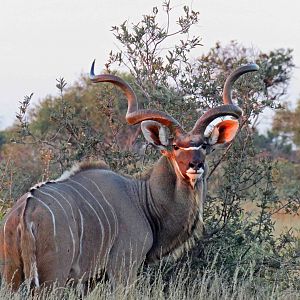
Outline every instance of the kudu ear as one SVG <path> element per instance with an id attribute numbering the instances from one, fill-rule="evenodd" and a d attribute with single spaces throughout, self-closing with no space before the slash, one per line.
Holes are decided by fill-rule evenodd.
<path id="1" fill-rule="evenodd" d="M 168 144 L 168 139 L 166 129 L 159 123 L 155 121 L 149 121 L 143 121 L 141 124 L 141 128 L 144 136 L 147 141 L 152 144 L 156 146 L 160 149 L 164 149 Z"/>
<path id="2" fill-rule="evenodd" d="M 239 122 L 236 120 L 224 120 L 217 124 L 216 124 L 209 137 L 208 136 L 209 144 L 212 145 L 223 145 L 223 144 L 231 142 L 234 138 L 238 130 L 239 126 Z"/>

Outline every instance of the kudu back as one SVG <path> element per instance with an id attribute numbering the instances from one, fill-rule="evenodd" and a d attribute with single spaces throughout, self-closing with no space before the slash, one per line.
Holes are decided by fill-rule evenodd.
<path id="1" fill-rule="evenodd" d="M 0 234 L 1 278 L 16 291 L 26 279 L 36 288 L 56 283 L 61 287 L 69 280 L 86 283 L 92 275 L 104 274 L 115 284 L 132 282 L 141 264 L 154 262 L 188 244 L 196 237 L 201 237 L 203 230 L 203 204 L 205 199 L 207 166 L 205 162 L 206 156 L 215 146 L 231 142 L 237 132 L 242 111 L 239 107 L 232 103 L 231 96 L 232 85 L 242 74 L 258 70 L 257 66 L 253 64 L 238 68 L 228 78 L 224 86 L 223 97 L 224 104 L 209 110 L 197 120 L 192 130 L 186 132 L 177 120 L 165 112 L 153 110 L 139 110 L 135 94 L 131 87 L 119 77 L 111 75 L 94 75 L 94 62 L 90 74 L 92 82 L 110 82 L 123 90 L 128 100 L 126 119 L 129 124 L 141 124 L 142 131 L 146 140 L 157 148 L 162 155 L 145 177 L 138 180 L 120 175 L 112 171 L 102 162 L 79 164 L 56 180 L 39 184 L 33 187 L 17 201 L 3 221 Z M 231 120 L 222 120 L 214 126 L 209 134 L 205 133 L 207 126 L 217 118 L 224 116 L 233 116 Z"/>

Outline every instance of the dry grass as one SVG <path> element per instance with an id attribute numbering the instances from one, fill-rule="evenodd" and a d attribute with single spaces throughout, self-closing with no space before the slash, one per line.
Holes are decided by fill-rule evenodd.
<path id="1" fill-rule="evenodd" d="M 279 286 L 266 286 L 257 282 L 255 278 L 251 276 L 251 272 L 246 276 L 240 277 L 238 270 L 229 283 L 223 274 L 217 274 L 212 268 L 195 278 L 191 279 L 186 268 L 179 271 L 175 279 L 171 280 L 167 283 L 162 279 L 162 273 L 158 271 L 155 275 L 145 274 L 138 279 L 133 285 L 125 288 L 118 288 L 113 291 L 109 285 L 105 283 L 100 283 L 87 295 L 83 297 L 79 288 L 75 289 L 67 288 L 62 289 L 54 288 L 46 295 L 34 296 L 29 297 L 23 294 L 23 299 L 68 299 L 72 300 L 79 299 L 83 299 L 92 300 L 97 299 L 102 300 L 119 300 L 124 299 L 135 300 L 139 300 L 143 299 L 148 300 L 152 299 L 159 300 L 176 300 L 180 299 L 185 300 L 201 299 L 210 300 L 224 299 L 241 300 L 264 299 L 289 300 L 300 299 L 300 292 L 287 289 L 282 291 Z M 3 287 L 0 291 L 0 299 L 7 300 L 20 299 L 20 293 L 13 294 L 7 289 Z"/>

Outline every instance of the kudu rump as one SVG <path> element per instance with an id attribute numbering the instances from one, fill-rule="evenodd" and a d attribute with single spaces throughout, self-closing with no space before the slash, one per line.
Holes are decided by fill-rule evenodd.
<path id="1" fill-rule="evenodd" d="M 147 141 L 159 149 L 162 155 L 145 177 L 139 180 L 122 176 L 112 171 L 103 163 L 90 163 L 80 164 L 56 180 L 39 184 L 35 186 L 18 200 L 4 219 L 0 234 L 0 247 L 1 273 L 3 280 L 15 290 L 27 279 L 35 288 L 56 282 L 62 287 L 69 280 L 87 282 L 94 272 L 104 274 L 115 284 L 131 282 L 142 262 L 153 262 L 185 245 L 195 236 L 201 237 L 203 228 L 203 204 L 206 192 L 206 181 L 207 167 L 205 161 L 206 154 L 216 145 L 230 142 L 235 136 L 239 126 L 238 120 L 242 114 L 242 110 L 232 103 L 231 96 L 232 85 L 242 74 L 258 70 L 257 65 L 253 64 L 238 68 L 228 78 L 225 84 L 223 94 L 224 105 L 209 110 L 198 119 L 191 131 L 185 132 L 179 122 L 165 112 L 153 110 L 139 110 L 135 93 L 129 85 L 119 77 L 111 75 L 94 75 L 94 62 L 90 74 L 91 82 L 109 82 L 122 89 L 128 100 L 126 119 L 129 124 L 141 124 L 142 131 Z M 231 116 L 235 119 L 221 121 L 214 126 L 210 134 L 204 134 L 207 127 L 212 121 L 221 116 Z M 173 137 L 168 139 L 167 128 Z"/>

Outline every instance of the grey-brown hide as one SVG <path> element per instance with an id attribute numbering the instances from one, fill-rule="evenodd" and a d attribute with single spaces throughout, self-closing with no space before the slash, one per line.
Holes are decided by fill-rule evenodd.
<path id="1" fill-rule="evenodd" d="M 126 119 L 129 124 L 140 124 L 146 140 L 156 146 L 163 154 L 149 173 L 139 180 L 128 178 L 111 171 L 104 163 L 82 164 L 65 173 L 57 180 L 36 185 L 25 195 L 19 199 L 5 218 L 0 231 L 0 253 L 2 278 L 16 291 L 25 280 L 29 280 L 35 287 L 45 286 L 57 281 L 59 286 L 65 285 L 68 280 L 85 283 L 94 275 L 106 274 L 112 282 L 125 284 L 132 281 L 143 261 L 152 262 L 189 244 L 195 236 L 200 238 L 203 227 L 203 204 L 206 192 L 206 178 L 207 168 L 204 157 L 217 145 L 229 143 L 234 137 L 238 128 L 238 119 L 243 111 L 231 102 L 231 87 L 235 80 L 244 73 L 257 70 L 257 65 L 250 65 L 239 68 L 229 76 L 224 87 L 224 105 L 211 109 L 199 118 L 191 131 L 186 132 L 176 119 L 164 112 L 152 110 L 139 110 L 135 94 L 129 85 L 120 78 L 112 75 L 94 75 L 94 63 L 90 74 L 92 82 L 110 82 L 120 87 L 124 92 L 128 101 L 128 108 Z M 216 118 L 229 115 L 236 119 L 220 121 L 209 134 L 205 134 L 205 129 Z M 168 137 L 169 131 L 174 138 Z"/>

